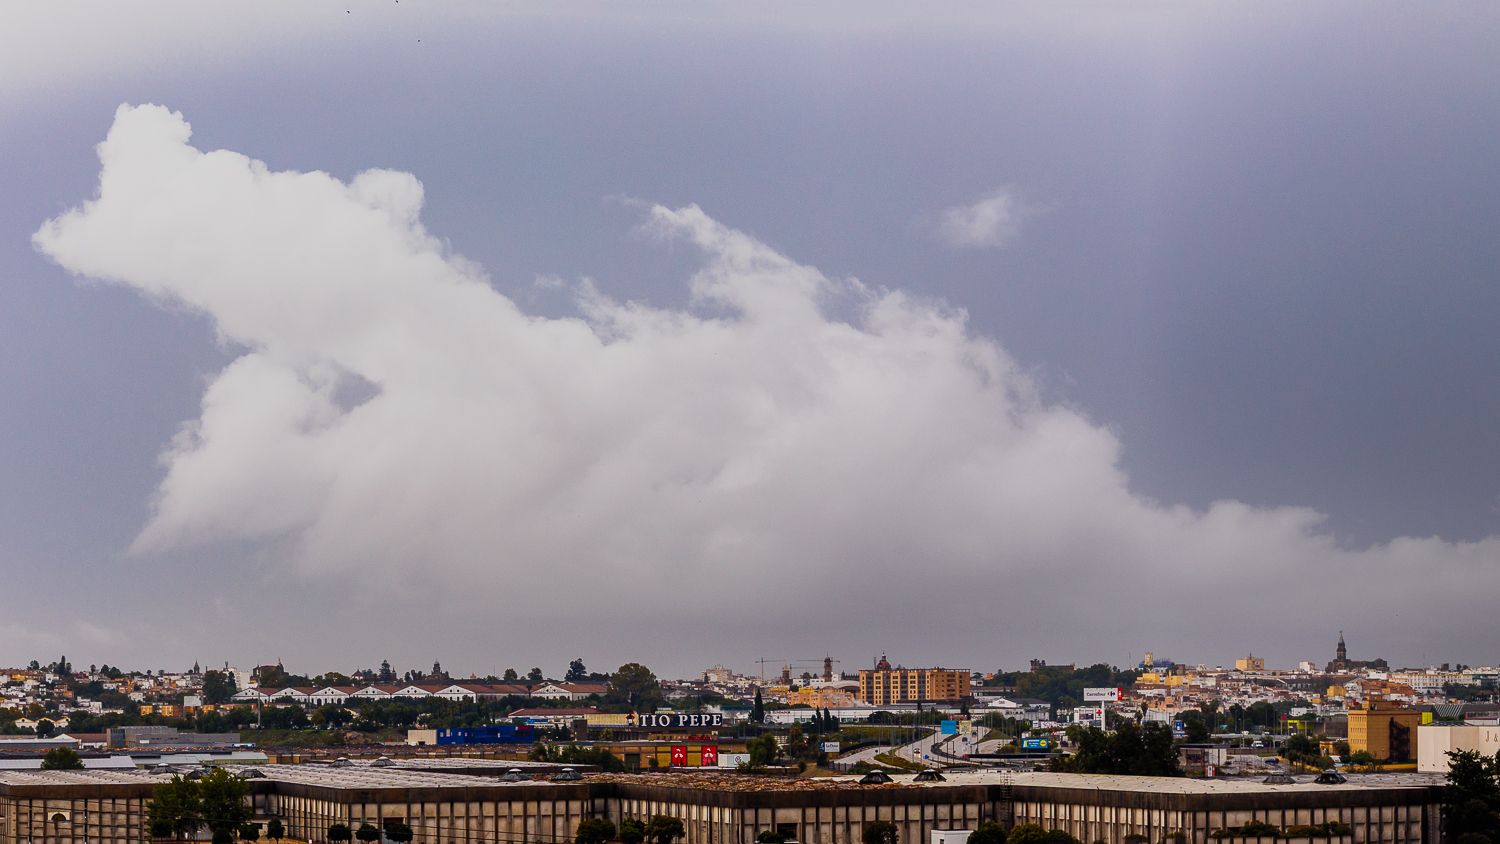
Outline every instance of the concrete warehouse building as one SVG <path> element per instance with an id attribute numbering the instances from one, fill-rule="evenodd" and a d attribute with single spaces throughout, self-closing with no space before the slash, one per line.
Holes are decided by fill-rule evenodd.
<path id="1" fill-rule="evenodd" d="M 786 780 L 704 773 L 595 774 L 578 781 L 550 781 L 541 774 L 513 783 L 492 777 L 510 763 L 452 765 L 447 772 L 394 763 L 380 768 L 365 762 L 342 767 L 323 765 L 264 766 L 250 784 L 255 820 L 282 819 L 289 838 L 323 843 L 330 824 L 406 822 L 415 830 L 415 844 L 467 844 L 477 842 L 560 844 L 572 841 L 580 820 L 591 817 L 648 819 L 660 813 L 683 820 L 687 844 L 752 844 L 759 833 L 772 828 L 804 844 L 857 844 L 864 824 L 881 819 L 898 825 L 902 843 L 924 844 L 935 830 L 974 829 L 981 821 L 1030 822 L 1065 830 L 1084 841 L 1125 844 L 1129 835 L 1155 842 L 1178 830 L 1191 842 L 1209 842 L 1211 833 L 1257 820 L 1282 828 L 1337 820 L 1350 828 L 1349 834 L 1329 840 L 1338 844 L 1438 844 L 1441 778 L 1421 775 L 1373 775 L 1339 785 L 1285 784 L 1240 781 L 985 772 L 950 774 L 945 782 L 917 783 L 905 776 L 890 784 L 862 785 L 852 778 Z M 146 841 L 146 809 L 154 786 L 168 776 L 142 771 L 0 771 L 0 844 L 122 844 Z"/>

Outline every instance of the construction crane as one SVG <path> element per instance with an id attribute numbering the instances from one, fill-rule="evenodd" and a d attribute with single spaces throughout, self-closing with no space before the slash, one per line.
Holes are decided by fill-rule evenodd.
<path id="1" fill-rule="evenodd" d="M 760 667 L 760 676 L 761 684 L 764 685 L 765 681 L 764 668 L 766 663 L 786 663 L 787 661 L 781 658 L 760 658 L 756 660 Z"/>

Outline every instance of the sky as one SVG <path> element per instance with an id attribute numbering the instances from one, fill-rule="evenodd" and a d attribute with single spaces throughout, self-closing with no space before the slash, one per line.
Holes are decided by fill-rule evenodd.
<path id="1" fill-rule="evenodd" d="M 1340 629 L 1354 658 L 1500 664 L 1492 597 L 1500 591 L 1500 148 L 1493 6 L 1324 3 L 709 4 L 310 2 L 218 6 L 173 2 L 15 5 L 0 32 L 0 665 L 55 658 L 153 668 L 282 660 L 293 672 L 443 665 L 460 674 L 643 661 L 668 677 L 814 658 L 1013 670 L 1027 661 L 1132 664 L 1145 652 L 1212 666 L 1252 652 L 1280 665 L 1329 660 Z"/>

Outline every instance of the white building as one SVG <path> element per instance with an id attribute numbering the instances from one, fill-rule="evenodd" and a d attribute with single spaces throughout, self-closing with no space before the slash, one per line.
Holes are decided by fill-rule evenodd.
<path id="1" fill-rule="evenodd" d="M 1500 749 L 1500 725 L 1423 725 L 1418 727 L 1417 740 L 1417 772 L 1436 773 L 1446 773 L 1449 768 L 1449 760 L 1446 754 L 1450 751 L 1473 750 L 1484 756 L 1493 757 Z"/>

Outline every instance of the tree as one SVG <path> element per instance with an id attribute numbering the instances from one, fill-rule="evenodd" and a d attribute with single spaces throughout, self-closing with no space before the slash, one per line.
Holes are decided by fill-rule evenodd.
<path id="1" fill-rule="evenodd" d="M 584 663 L 581 658 L 575 658 L 570 663 L 564 678 L 565 682 L 580 682 L 587 679 L 588 673 Z"/>
<path id="2" fill-rule="evenodd" d="M 984 821 L 969 835 L 966 844 L 1006 844 L 1007 834 L 1005 827 L 1000 823 L 993 821 Z"/>
<path id="3" fill-rule="evenodd" d="M 1347 759 L 1348 764 L 1354 767 L 1373 771 L 1376 767 L 1377 761 L 1370 752 L 1363 750 L 1351 752 Z"/>
<path id="4" fill-rule="evenodd" d="M 260 828 L 259 824 L 248 822 L 240 826 L 238 832 L 238 836 L 242 841 L 255 842 L 259 840 L 260 836 Z"/>
<path id="5" fill-rule="evenodd" d="M 279 843 L 285 834 L 285 830 L 283 822 L 278 818 L 273 818 L 267 824 L 266 832 L 268 838 Z"/>
<path id="6" fill-rule="evenodd" d="M 394 821 L 389 821 L 385 826 L 385 834 L 386 838 L 395 844 L 409 844 L 412 840 L 414 836 L 413 828 L 404 822 Z"/>
<path id="7" fill-rule="evenodd" d="M 800 759 L 806 756 L 811 747 L 810 743 L 799 726 L 794 725 L 788 732 L 786 747 L 788 756 L 793 759 Z"/>
<path id="8" fill-rule="evenodd" d="M 861 836 L 862 844 L 899 844 L 899 828 L 893 823 L 889 821 L 874 821 L 863 825 Z"/>
<path id="9" fill-rule="evenodd" d="M 755 692 L 754 700 L 750 716 L 751 721 L 757 723 L 764 723 L 765 710 L 761 692 L 758 687 Z"/>
<path id="10" fill-rule="evenodd" d="M 1182 712 L 1181 717 L 1184 727 L 1184 740 L 1189 743 L 1203 743 L 1209 741 L 1211 736 L 1209 724 L 1205 720 L 1204 714 L 1196 709 L 1190 709 Z"/>
<path id="11" fill-rule="evenodd" d="M 1294 765 L 1304 766 L 1322 767 L 1322 756 L 1319 742 L 1304 734 L 1295 734 L 1288 737 L 1283 744 L 1281 750 L 1281 755 Z"/>
<path id="12" fill-rule="evenodd" d="M 515 682 L 519 680 L 519 676 L 517 672 L 514 668 L 507 668 L 504 673 L 503 678 L 504 682 Z"/>
<path id="13" fill-rule="evenodd" d="M 543 682 L 545 677 L 542 671 L 539 667 L 533 667 L 528 673 L 526 678 L 529 685 L 537 685 Z"/>
<path id="14" fill-rule="evenodd" d="M 766 733 L 747 741 L 746 745 L 749 756 L 749 764 L 751 768 L 759 768 L 775 763 L 779 755 L 779 748 L 774 734 Z"/>
<path id="15" fill-rule="evenodd" d="M 618 836 L 622 844 L 641 844 L 646 835 L 646 826 L 639 819 L 627 818 L 620 823 Z"/>
<path id="16" fill-rule="evenodd" d="M 352 840 L 352 832 L 348 826 L 341 823 L 334 823 L 328 827 L 326 834 L 328 841 L 333 842 L 347 842 Z"/>
<path id="17" fill-rule="evenodd" d="M 220 704 L 228 702 L 237 691 L 233 674 L 216 670 L 211 670 L 204 673 L 202 677 L 202 693 L 203 701 L 208 704 Z"/>
<path id="18" fill-rule="evenodd" d="M 40 738 L 52 738 L 56 733 L 55 725 L 51 720 L 43 718 L 38 721 L 35 730 L 36 736 Z"/>
<path id="19" fill-rule="evenodd" d="M 1445 839 L 1460 844 L 1484 844 L 1483 838 L 1493 844 L 1500 841 L 1500 753 L 1493 757 L 1484 756 L 1475 751 L 1448 752 L 1450 763 L 1447 788 L 1442 808 Z"/>
<path id="20" fill-rule="evenodd" d="M 231 841 L 240 827 L 251 819 L 251 811 L 246 801 L 249 789 L 247 783 L 224 768 L 216 767 L 197 781 L 203 821 L 216 836 L 227 835 Z"/>
<path id="21" fill-rule="evenodd" d="M 174 837 L 181 839 L 196 833 L 203 823 L 202 807 L 197 782 L 186 779 L 180 775 L 173 775 L 170 781 L 154 786 L 148 810 L 148 826 L 153 837 Z"/>
<path id="22" fill-rule="evenodd" d="M 1008 838 L 1007 844 L 1079 844 L 1078 840 L 1062 830 L 1048 830 L 1036 824 L 1021 824 L 1011 829 Z"/>
<path id="23" fill-rule="evenodd" d="M 45 754 L 41 764 L 41 770 L 80 770 L 85 768 L 81 756 L 70 747 L 60 746 L 49 749 Z"/>
<path id="24" fill-rule="evenodd" d="M 604 844 L 614 837 L 616 830 L 614 824 L 606 818 L 587 818 L 579 822 L 575 839 L 575 844 Z"/>
<path id="25" fill-rule="evenodd" d="M 653 711 L 663 699 L 659 683 L 655 675 L 645 666 L 638 663 L 625 663 L 610 678 L 607 698 L 610 702 L 628 705 L 631 709 Z"/>
<path id="26" fill-rule="evenodd" d="M 1054 770 L 1087 773 L 1156 776 L 1181 776 L 1182 772 L 1178 764 L 1170 730 L 1164 724 L 1150 723 L 1142 727 L 1129 720 L 1117 723 L 1112 734 L 1091 726 L 1073 726 L 1068 729 L 1068 736 L 1078 749 L 1072 757 L 1057 757 L 1053 763 Z"/>
<path id="27" fill-rule="evenodd" d="M 756 839 L 757 844 L 785 844 L 786 837 L 776 830 L 772 829 L 762 830 L 757 836 Z"/>
<path id="28" fill-rule="evenodd" d="M 381 838 L 381 831 L 377 827 L 365 821 L 355 832 L 355 836 L 358 840 L 367 844 L 372 844 Z"/>
<path id="29" fill-rule="evenodd" d="M 388 660 L 382 660 L 379 671 L 377 676 L 378 682 L 387 684 L 396 682 L 397 677 L 396 673 Z"/>
<path id="30" fill-rule="evenodd" d="M 676 839 L 685 837 L 686 832 L 682 821 L 675 817 L 663 815 L 654 815 L 645 826 L 645 835 L 655 844 L 670 844 Z"/>

